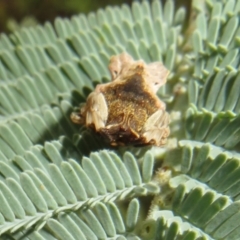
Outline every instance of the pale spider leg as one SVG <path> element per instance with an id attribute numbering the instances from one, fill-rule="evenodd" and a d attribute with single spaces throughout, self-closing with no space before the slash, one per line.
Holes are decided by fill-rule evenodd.
<path id="1" fill-rule="evenodd" d="M 156 62 L 145 65 L 145 77 L 150 80 L 148 82 L 150 86 L 152 91 L 155 93 L 157 93 L 158 89 L 163 85 L 166 83 L 167 78 L 169 74 L 169 71 L 164 66 L 161 62 Z"/>
<path id="2" fill-rule="evenodd" d="M 107 104 L 104 97 L 102 93 L 94 92 L 92 92 L 88 97 L 87 102 L 85 108 L 85 112 L 82 114 L 86 116 L 86 117 L 85 121 L 87 126 L 89 126 L 93 125 L 97 131 L 105 126 L 108 116 L 108 109 Z"/>
<path id="3" fill-rule="evenodd" d="M 169 124 L 169 116 L 167 112 L 163 110 L 160 109 L 151 115 L 146 122 L 143 128 L 142 132 L 142 136 L 145 138 L 146 142 L 150 142 L 154 141 L 157 146 L 161 146 L 163 144 L 163 140 L 168 136 L 170 131 L 168 126 Z"/>

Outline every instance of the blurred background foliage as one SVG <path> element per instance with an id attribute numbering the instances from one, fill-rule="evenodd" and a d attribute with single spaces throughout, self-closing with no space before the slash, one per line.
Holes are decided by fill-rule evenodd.
<path id="1" fill-rule="evenodd" d="M 41 24 L 47 21 L 51 22 L 57 17 L 69 17 L 75 14 L 82 13 L 88 13 L 92 11 L 95 11 L 99 8 L 104 8 L 107 6 L 116 6 L 120 5 L 124 3 L 131 5 L 134 0 L 103 0 L 99 1 L 93 0 L 60 0 L 62 1 L 56 0 L 0 0 L 0 33 L 4 32 L 8 33 L 18 29 L 21 27 L 33 26 L 40 23 Z M 188 9 L 191 1 L 187 0 L 176 0 L 176 6 L 184 4 Z M 164 3 L 166 0 L 159 0 Z"/>
<path id="2" fill-rule="evenodd" d="M 99 1 L 93 0 L 60 0 L 62 1 L 56 0 L 0 0 L 0 32 L 10 32 L 17 29 L 22 26 L 32 26 L 39 23 L 43 23 L 46 21 L 53 21 L 57 17 L 69 17 L 75 14 L 80 13 L 88 13 L 92 11 L 95 11 L 99 8 L 103 8 L 109 5 L 111 6 L 120 5 L 123 3 L 131 4 L 132 0 L 103 0 Z"/>

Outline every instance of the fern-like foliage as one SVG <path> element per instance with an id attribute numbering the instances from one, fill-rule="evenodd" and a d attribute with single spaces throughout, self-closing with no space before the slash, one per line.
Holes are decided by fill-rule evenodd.
<path id="1" fill-rule="evenodd" d="M 198 240 L 203 239 L 236 240 L 240 239 L 240 116 L 240 69 L 240 28 L 239 24 L 240 0 L 216 0 L 192 1 L 192 8 L 188 11 L 183 7 L 176 8 L 174 0 L 167 0 L 163 6 L 159 0 L 135 2 L 131 6 L 109 7 L 87 15 L 80 14 L 69 19 L 57 18 L 53 25 L 47 23 L 42 26 L 22 29 L 9 35 L 1 34 L 0 39 L 0 239 L 7 240 L 104 239 L 127 239 Z M 171 115 L 171 135 L 165 148 L 147 147 L 136 148 L 130 147 L 110 148 L 102 139 L 83 127 L 76 126 L 70 120 L 70 113 L 83 102 L 96 84 L 109 81 L 110 77 L 107 67 L 110 56 L 125 51 L 137 59 L 143 59 L 147 62 L 162 61 L 171 72 L 166 85 L 161 88 L 157 95 L 167 103 L 167 109 Z"/>

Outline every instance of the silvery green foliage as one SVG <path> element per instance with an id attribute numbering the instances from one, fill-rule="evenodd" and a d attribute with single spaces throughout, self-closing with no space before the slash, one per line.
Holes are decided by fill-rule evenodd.
<path id="1" fill-rule="evenodd" d="M 53 26 L 49 22 L 42 26 L 23 29 L 8 36 L 2 34 L 0 38 L 0 218 L 0 231 L 1 239 L 59 239 L 63 240 L 70 239 L 137 239 L 188 240 L 211 239 L 240 239 L 240 111 L 240 78 L 239 63 L 240 30 L 239 23 L 240 0 L 208 0 L 202 1 L 192 0 L 192 8 L 189 15 L 183 7 L 176 9 L 174 0 L 169 0 L 163 5 L 157 0 L 152 1 L 134 2 L 132 6 L 111 7 L 86 15 L 80 14 L 69 19 L 56 19 Z M 167 108 L 172 117 L 170 143 L 164 148 L 126 148 L 112 149 L 97 136 L 84 128 L 74 125 L 69 118 L 71 112 L 82 102 L 97 83 L 109 81 L 110 77 L 107 68 L 109 56 L 126 51 L 136 59 L 143 59 L 147 62 L 162 61 L 171 72 L 167 84 L 161 88 L 158 94 L 167 104 Z"/>

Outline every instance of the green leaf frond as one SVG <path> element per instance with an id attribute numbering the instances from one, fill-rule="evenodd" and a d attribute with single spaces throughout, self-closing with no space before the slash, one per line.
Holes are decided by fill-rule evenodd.
<path id="1" fill-rule="evenodd" d="M 137 162 L 133 155 L 127 151 L 121 160 L 115 153 L 106 150 L 90 154 L 89 158 L 85 157 L 79 158 L 80 154 L 69 153 L 69 149 L 74 146 L 63 147 L 60 142 L 55 141 L 51 143 L 49 142 L 43 147 L 34 147 L 28 151 L 24 156 L 15 156 L 12 161 L 5 162 L 1 162 L 1 173 L 3 177 L 0 184 L 1 192 L 1 206 L 0 208 L 2 221 L 0 227 L 1 234 L 5 233 L 12 234 L 23 227 L 27 230 L 32 226 L 37 224 L 42 227 L 47 220 L 55 217 L 66 212 L 76 212 L 76 211 L 90 208 L 100 202 L 108 203 L 122 201 L 136 197 L 157 194 L 160 189 L 157 181 L 152 181 L 153 167 L 154 162 L 153 157 L 149 152 L 143 157 L 141 164 Z M 130 208 L 129 219 L 126 220 L 126 224 L 134 228 L 133 212 L 137 211 Z M 72 159 L 71 156 L 75 155 L 75 159 L 79 159 L 78 162 Z"/>
<path id="2" fill-rule="evenodd" d="M 204 108 L 210 111 L 217 112 L 228 111 L 232 111 L 236 113 L 240 112 L 239 86 L 240 82 L 240 71 L 232 71 L 227 73 L 223 70 L 212 74 L 207 78 L 205 83 L 201 84 L 197 81 L 190 81 L 188 86 L 189 98 L 189 103 L 195 104 L 199 109 Z"/>
<path id="3" fill-rule="evenodd" d="M 175 153 L 171 153 L 173 158 L 176 153 L 182 157 L 178 160 L 179 166 L 174 171 L 180 172 L 185 175 L 179 175 L 174 178 L 180 178 L 177 180 L 171 179 L 170 182 L 173 181 L 174 184 L 178 183 L 195 182 L 194 185 L 204 186 L 204 188 L 209 190 L 214 191 L 219 194 L 225 195 L 236 201 L 240 199 L 240 189 L 235 187 L 239 185 L 240 177 L 239 173 L 240 169 L 239 167 L 240 161 L 240 154 L 224 150 L 209 143 L 207 144 L 201 144 L 199 142 L 187 141 L 185 140 L 180 142 L 181 147 Z M 223 180 L 222 176 L 226 174 Z"/>
<path id="4" fill-rule="evenodd" d="M 34 231 L 27 235 L 29 239 L 62 239 L 60 240 L 69 239 L 91 239 L 95 240 L 100 239 L 139 239 L 136 234 L 133 230 L 138 223 L 139 219 L 138 220 L 139 215 L 140 205 L 137 199 L 132 199 L 128 205 L 127 209 L 120 205 L 116 205 L 116 204 L 112 202 L 108 202 L 104 204 L 99 202 L 89 207 L 85 207 L 80 210 L 76 211 L 75 213 L 71 212 L 59 213 L 52 219 L 45 220 L 45 224 L 43 228 L 39 231 Z M 22 236 L 28 232 L 26 231 L 14 235 L 15 238 Z"/>
<path id="5" fill-rule="evenodd" d="M 141 234 L 142 239 L 144 240 L 151 239 L 155 239 L 157 235 L 161 239 L 189 239 L 193 240 L 202 239 L 212 239 L 209 235 L 204 233 L 205 232 L 200 231 L 191 224 L 185 221 L 179 217 L 173 215 L 172 211 L 166 210 L 162 210 L 160 211 L 156 211 L 154 215 L 150 218 L 146 220 L 142 227 Z"/>
<path id="6" fill-rule="evenodd" d="M 163 4 L 158 0 L 133 2 L 132 6 L 125 5 L 100 9 L 87 15 L 79 14 L 69 19 L 57 18 L 53 25 L 48 22 L 41 26 L 21 29 L 8 35 L 0 34 L 0 239 L 6 240 L 71 239 L 93 239 L 196 240 L 203 239 L 236 240 L 240 239 L 239 205 L 240 197 L 240 157 L 239 153 L 240 141 L 240 99 L 239 94 L 240 80 L 239 63 L 240 29 L 239 24 L 240 0 L 215 0 L 191 1 L 192 8 L 176 7 L 176 1 L 168 0 Z M 85 99 L 98 83 L 105 83 L 111 79 L 107 67 L 110 56 L 126 51 L 136 59 L 142 59 L 146 62 L 161 61 L 170 71 L 167 83 L 159 90 L 158 95 L 166 104 L 171 117 L 169 144 L 162 148 L 150 147 L 127 147 L 111 148 L 102 139 L 83 127 L 79 127 L 71 122 L 70 115 Z"/>
<path id="7" fill-rule="evenodd" d="M 157 231 L 155 224 L 159 224 L 158 221 L 164 221 L 159 217 L 171 218 L 170 223 L 175 222 L 175 230 L 171 229 L 169 222 L 167 231 L 172 231 L 173 236 L 188 234 L 184 231 L 191 229 L 204 235 L 204 239 L 236 239 L 239 234 L 239 223 L 236 219 L 240 216 L 239 207 L 240 191 L 239 187 L 240 177 L 240 153 L 226 151 L 211 144 L 202 144 L 201 142 L 185 141 L 180 141 L 180 148 L 169 153 L 165 160 L 165 165 L 169 167 L 173 167 L 175 173 L 169 181 L 168 191 L 155 197 L 154 207 L 150 213 L 148 219 L 153 219 L 157 222 L 150 223 L 149 232 Z M 158 235 L 162 235 L 162 227 L 159 231 Z M 197 239 L 193 237 L 189 239 Z"/>
<path id="8" fill-rule="evenodd" d="M 193 74 L 194 78 L 204 80 L 210 73 L 223 69 L 227 71 L 238 69 L 239 65 L 239 44 L 240 46 L 239 37 L 240 32 L 239 21 L 239 5 L 238 1 L 213 1 L 214 3 L 210 4 L 206 4 L 206 11 L 200 11 L 196 18 L 196 28 L 192 35 L 192 44 L 194 53 L 192 56 L 195 61 L 194 73 Z"/>
<path id="9" fill-rule="evenodd" d="M 186 125 L 186 134 L 188 138 L 193 140 L 213 143 L 217 146 L 220 146 L 229 149 L 239 149 L 240 137 L 239 132 L 240 134 L 240 115 L 230 111 L 224 112 L 216 113 L 203 109 L 199 111 L 193 106 L 188 109 L 187 113 L 187 117 L 185 125 Z"/>

